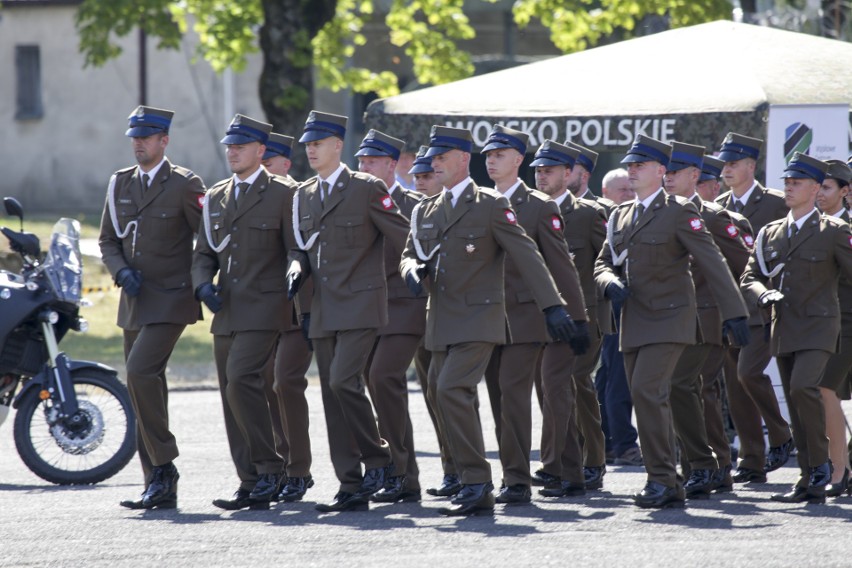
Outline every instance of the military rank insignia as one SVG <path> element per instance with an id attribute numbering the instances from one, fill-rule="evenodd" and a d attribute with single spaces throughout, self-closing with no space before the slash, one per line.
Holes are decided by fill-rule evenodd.
<path id="1" fill-rule="evenodd" d="M 512 224 L 517 224 L 517 220 L 515 214 L 510 210 L 505 210 L 505 214 L 507 221 L 511 223 Z"/>
<path id="2" fill-rule="evenodd" d="M 737 228 L 733 224 L 729 224 L 728 226 L 727 224 L 726 230 L 727 234 L 732 238 L 736 238 L 739 234 L 739 232 Z"/>
<path id="3" fill-rule="evenodd" d="M 560 231 L 562 230 L 562 223 L 559 217 L 554 215 L 551 220 L 551 225 L 553 229 L 553 230 Z"/>
<path id="4" fill-rule="evenodd" d="M 465 246 L 465 250 L 467 254 L 473 254 L 476 250 L 475 244 L 469 243 Z"/>
<path id="5" fill-rule="evenodd" d="M 381 201 L 383 208 L 386 210 L 392 209 L 393 205 L 393 202 L 391 197 L 389 196 L 385 196 Z"/>
<path id="6" fill-rule="evenodd" d="M 698 231 L 702 230 L 703 226 L 703 221 L 699 218 L 690 218 L 689 221 L 690 228 L 694 231 Z"/>

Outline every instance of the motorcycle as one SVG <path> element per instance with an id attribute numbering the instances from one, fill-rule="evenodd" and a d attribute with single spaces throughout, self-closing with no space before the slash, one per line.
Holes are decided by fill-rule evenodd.
<path id="1" fill-rule="evenodd" d="M 20 218 L 20 231 L 0 228 L 24 264 L 20 273 L 0 270 L 0 425 L 10 412 L 10 406 L 16 410 L 14 422 L 14 441 L 21 459 L 39 477 L 56 484 L 94 484 L 113 476 L 129 462 L 136 450 L 135 419 L 128 391 L 114 369 L 96 362 L 72 360 L 59 350 L 58 344 L 69 330 L 85 332 L 89 325 L 79 314 L 82 291 L 82 258 L 79 247 L 80 226 L 77 220 L 62 218 L 54 226 L 49 249 L 43 259 L 38 236 L 23 231 L 23 208 L 15 198 L 3 198 L 6 214 Z"/>

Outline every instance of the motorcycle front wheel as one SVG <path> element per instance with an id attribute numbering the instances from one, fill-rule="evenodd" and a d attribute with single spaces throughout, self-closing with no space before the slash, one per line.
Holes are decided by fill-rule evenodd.
<path id="1" fill-rule="evenodd" d="M 39 389 L 32 389 L 21 399 L 14 421 L 14 439 L 21 458 L 33 473 L 46 480 L 61 485 L 98 483 L 116 474 L 128 463 L 135 453 L 135 418 L 127 388 L 114 376 L 95 369 L 79 369 L 71 373 L 79 407 L 79 418 L 73 426 L 69 421 L 53 419 L 54 410 L 50 399 L 41 401 Z"/>

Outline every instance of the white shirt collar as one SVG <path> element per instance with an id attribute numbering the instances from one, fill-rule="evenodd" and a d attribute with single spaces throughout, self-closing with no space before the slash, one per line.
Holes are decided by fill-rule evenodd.
<path id="1" fill-rule="evenodd" d="M 519 177 L 514 184 L 502 194 L 506 199 L 511 201 L 511 198 L 522 182 L 522 181 Z"/>
<path id="2" fill-rule="evenodd" d="M 248 183 L 250 187 L 253 184 L 264 169 L 261 165 L 256 171 L 246 178 L 241 181 L 235 173 L 233 176 L 233 181 L 234 185 L 241 183 Z"/>
<path id="3" fill-rule="evenodd" d="M 740 201 L 744 207 L 747 203 L 751 195 L 757 186 L 757 181 L 755 181 L 749 190 L 746 191 L 741 198 L 737 198 L 732 194 L 732 198 L 736 201 Z"/>
<path id="4" fill-rule="evenodd" d="M 660 187 L 659 189 L 644 200 L 640 201 L 637 198 L 636 203 L 639 204 L 641 203 L 646 211 L 647 211 L 654 200 L 663 190 L 663 187 Z"/>
<path id="5" fill-rule="evenodd" d="M 393 196 L 394 191 L 402 186 L 401 185 L 398 181 L 395 181 L 388 189 L 388 193 Z"/>
<path id="6" fill-rule="evenodd" d="M 165 156 L 157 165 L 152 168 L 147 172 L 143 172 L 139 166 L 137 166 L 139 176 L 141 181 L 142 175 L 148 175 L 149 177 L 148 184 L 149 188 L 155 178 L 159 170 L 166 160 Z"/>
<path id="7" fill-rule="evenodd" d="M 319 182 L 326 181 L 329 185 L 329 193 L 334 186 L 337 180 L 344 170 L 344 164 L 340 163 L 337 169 L 325 179 L 323 179 L 318 175 L 317 177 Z"/>
<path id="8" fill-rule="evenodd" d="M 557 205 L 557 206 L 561 208 L 562 203 L 567 199 L 568 193 L 571 191 L 567 190 L 560 195 L 554 199 L 552 199 Z"/>
<path id="9" fill-rule="evenodd" d="M 473 182 L 472 178 L 469 176 L 451 188 L 444 188 L 444 192 L 449 192 L 452 196 L 452 204 L 455 205 L 463 192 L 468 185 Z"/>
<path id="10" fill-rule="evenodd" d="M 838 211 L 832 214 L 830 214 L 831 216 L 837 218 L 841 218 L 842 216 L 846 211 L 845 207 L 841 206 L 838 210 Z"/>
<path id="11" fill-rule="evenodd" d="M 818 215 L 818 211 L 815 206 L 810 212 L 803 216 L 797 221 L 794 221 L 792 211 L 788 212 L 787 218 L 788 226 L 797 225 L 799 231 L 801 230 L 806 221 L 816 212 Z"/>
<path id="12" fill-rule="evenodd" d="M 587 187 L 585 191 L 580 195 L 579 195 L 575 197 L 594 200 L 594 195 L 591 196 L 593 197 L 587 197 L 591 192 L 589 188 Z"/>

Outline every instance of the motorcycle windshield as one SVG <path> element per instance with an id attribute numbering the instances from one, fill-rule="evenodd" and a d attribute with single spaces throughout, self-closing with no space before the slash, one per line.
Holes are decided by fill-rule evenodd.
<path id="1" fill-rule="evenodd" d="M 61 301 L 78 304 L 81 298 L 82 278 L 82 258 L 79 247 L 80 231 L 80 224 L 75 219 L 62 218 L 54 225 L 49 249 L 44 262 L 45 273 L 57 297 Z"/>

